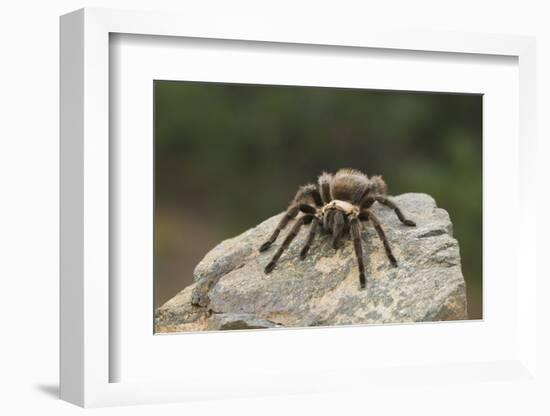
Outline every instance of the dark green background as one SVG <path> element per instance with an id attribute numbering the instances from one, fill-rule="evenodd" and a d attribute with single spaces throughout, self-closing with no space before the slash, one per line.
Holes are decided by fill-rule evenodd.
<path id="1" fill-rule="evenodd" d="M 475 320 L 482 316 L 482 95 L 379 91 L 371 90 L 159 81 L 155 81 L 155 184 L 156 190 L 155 233 L 155 306 L 159 306 L 191 282 L 193 268 L 210 249 L 223 239 L 239 234 L 270 216 L 285 209 L 299 185 L 315 181 L 320 172 L 352 167 L 370 174 L 382 174 L 389 186 L 389 193 L 422 192 L 432 195 L 439 206 L 449 211 L 454 227 L 454 235 L 460 243 L 463 271 L 467 285 L 469 316 Z"/>

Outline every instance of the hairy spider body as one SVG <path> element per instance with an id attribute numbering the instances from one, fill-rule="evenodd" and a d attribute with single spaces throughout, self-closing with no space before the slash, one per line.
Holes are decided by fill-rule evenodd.
<path id="1" fill-rule="evenodd" d="M 383 244 L 387 256 L 391 264 L 397 268 L 397 261 L 394 256 L 379 219 L 369 208 L 376 202 L 393 209 L 400 221 L 407 226 L 416 226 L 414 222 L 406 218 L 397 205 L 386 196 L 387 186 L 381 176 L 374 176 L 370 178 L 365 174 L 355 169 L 340 169 L 334 175 L 324 172 L 319 176 L 317 185 L 311 184 L 300 187 L 294 198 L 289 205 L 285 214 L 268 240 L 261 245 L 260 251 L 265 251 L 274 243 L 282 230 L 301 212 L 303 215 L 299 216 L 281 245 L 265 268 L 265 273 L 270 273 L 274 268 L 281 255 L 285 251 L 296 236 L 304 224 L 311 224 L 308 236 L 300 254 L 301 259 L 305 258 L 319 229 L 331 235 L 331 243 L 334 249 L 338 249 L 341 238 L 348 234 L 353 241 L 354 249 L 358 264 L 360 288 L 366 288 L 366 278 L 363 257 L 363 250 L 361 238 L 362 223 L 366 221 L 371 222 Z"/>

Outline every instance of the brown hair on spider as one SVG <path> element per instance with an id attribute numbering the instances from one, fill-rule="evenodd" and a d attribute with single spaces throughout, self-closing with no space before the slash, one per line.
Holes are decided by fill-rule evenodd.
<path id="1" fill-rule="evenodd" d="M 373 176 L 369 178 L 366 174 L 354 169 L 340 169 L 334 174 L 324 172 L 320 175 L 316 184 L 308 184 L 300 187 L 294 198 L 289 205 L 285 214 L 268 240 L 261 245 L 260 251 L 265 251 L 275 242 L 280 232 L 301 212 L 293 227 L 264 270 L 266 274 L 272 271 L 282 254 L 288 247 L 304 224 L 311 224 L 305 244 L 300 253 L 300 258 L 304 259 L 308 252 L 319 228 L 331 234 L 332 248 L 337 249 L 342 236 L 348 235 L 353 240 L 355 252 L 358 264 L 360 288 L 366 288 L 366 280 L 361 239 L 361 231 L 363 222 L 370 221 L 374 227 L 384 246 L 387 257 L 393 266 L 397 268 L 397 261 L 394 256 L 380 221 L 370 208 L 376 201 L 394 210 L 400 221 L 407 226 L 416 226 L 413 221 L 405 217 L 397 205 L 387 197 L 387 186 L 381 176 Z"/>

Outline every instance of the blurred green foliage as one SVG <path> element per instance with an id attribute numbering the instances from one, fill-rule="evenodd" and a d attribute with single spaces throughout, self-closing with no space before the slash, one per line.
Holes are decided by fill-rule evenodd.
<path id="1" fill-rule="evenodd" d="M 370 174 L 383 174 L 391 193 L 420 192 L 431 194 L 440 206 L 448 211 L 454 224 L 454 234 L 460 244 L 464 275 L 467 283 L 470 318 L 481 318 L 482 305 L 482 99 L 481 95 L 403 92 L 372 90 L 160 81 L 155 82 L 156 277 L 156 303 L 162 303 L 189 282 L 193 267 L 212 246 L 223 239 L 236 235 L 285 208 L 299 185 L 315 181 L 321 171 L 334 171 L 342 167 L 353 167 Z M 186 246 L 196 250 L 195 257 L 180 261 Z"/>

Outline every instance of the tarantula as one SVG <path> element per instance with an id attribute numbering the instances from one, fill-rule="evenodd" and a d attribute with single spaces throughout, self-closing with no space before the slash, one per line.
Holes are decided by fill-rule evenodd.
<path id="1" fill-rule="evenodd" d="M 301 186 L 287 209 L 285 214 L 268 240 L 262 244 L 259 250 L 263 252 L 268 249 L 275 241 L 280 233 L 299 212 L 304 213 L 296 221 L 291 230 L 264 270 L 266 274 L 271 272 L 284 251 L 288 248 L 290 244 L 304 224 L 311 224 L 308 236 L 300 254 L 301 259 L 305 258 L 309 250 L 319 228 L 332 235 L 331 242 L 334 249 L 338 249 L 341 238 L 347 233 L 353 240 L 354 248 L 358 264 L 360 288 L 366 288 L 366 280 L 361 241 L 362 222 L 369 220 L 373 225 L 384 246 L 387 257 L 393 266 L 397 268 L 397 261 L 393 254 L 379 219 L 369 208 L 376 202 L 380 203 L 394 210 L 400 221 L 407 226 L 416 226 L 414 222 L 404 216 L 399 207 L 386 196 L 387 186 L 381 176 L 374 176 L 370 178 L 365 174 L 355 169 L 340 169 L 334 175 L 324 172 L 318 177 L 318 185 L 310 184 Z"/>

